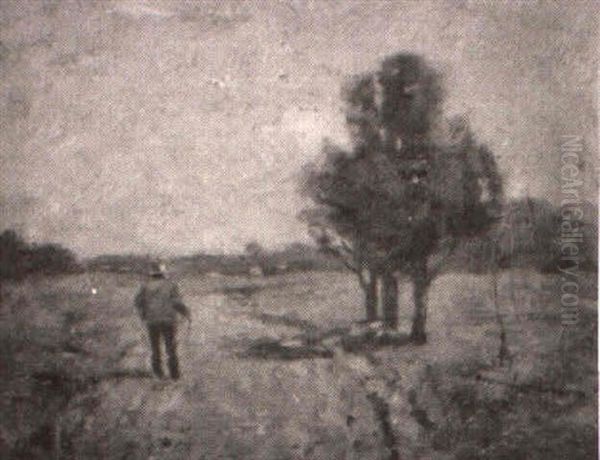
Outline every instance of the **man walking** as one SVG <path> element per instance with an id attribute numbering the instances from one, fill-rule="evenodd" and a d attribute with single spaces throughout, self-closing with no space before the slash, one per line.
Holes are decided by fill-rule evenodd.
<path id="1" fill-rule="evenodd" d="M 176 345 L 176 322 L 178 313 L 191 322 L 191 316 L 189 310 L 182 300 L 177 285 L 166 278 L 166 267 L 161 264 L 153 266 L 150 272 L 150 278 L 139 290 L 135 299 L 135 305 L 142 319 L 147 325 L 152 354 L 152 368 L 155 375 L 160 378 L 164 376 L 162 368 L 160 344 L 161 338 L 164 340 L 170 375 L 172 379 L 177 380 L 180 376 Z"/>

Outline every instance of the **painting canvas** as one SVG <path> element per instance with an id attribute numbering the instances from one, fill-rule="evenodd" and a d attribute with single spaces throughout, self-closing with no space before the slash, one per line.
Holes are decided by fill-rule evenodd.
<path id="1" fill-rule="evenodd" d="M 0 0 L 0 457 L 8 459 L 282 459 L 357 460 L 594 459 L 598 456 L 597 349 L 598 211 L 598 5 L 595 1 L 355 0 Z"/>

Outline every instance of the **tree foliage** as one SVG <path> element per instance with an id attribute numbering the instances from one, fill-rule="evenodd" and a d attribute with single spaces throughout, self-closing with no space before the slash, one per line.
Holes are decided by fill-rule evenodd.
<path id="1" fill-rule="evenodd" d="M 25 242 L 22 237 L 12 230 L 6 230 L 0 236 L 0 278 L 9 279 L 18 279 L 28 274 L 37 273 L 45 273 L 47 274 L 69 272 L 78 268 L 76 257 L 71 251 L 57 244 L 31 245 Z"/>
<path id="2" fill-rule="evenodd" d="M 400 271 L 412 277 L 422 296 L 441 263 L 445 252 L 451 250 L 459 239 L 485 232 L 497 218 L 501 207 L 502 183 L 493 154 L 487 147 L 476 140 L 466 119 L 461 116 L 446 120 L 442 115 L 442 77 L 420 55 L 400 54 L 384 60 L 378 71 L 351 78 L 342 93 L 346 106 L 346 120 L 352 143 L 348 150 L 325 141 L 322 163 L 306 165 L 302 190 L 315 203 L 312 208 L 302 213 L 322 247 L 346 257 L 357 272 L 367 270 L 372 274 L 388 274 Z"/>

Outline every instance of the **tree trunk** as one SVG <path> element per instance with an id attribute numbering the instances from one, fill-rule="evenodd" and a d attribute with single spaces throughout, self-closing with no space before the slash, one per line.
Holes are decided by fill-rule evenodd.
<path id="1" fill-rule="evenodd" d="M 377 277 L 374 273 L 370 273 L 369 279 L 364 285 L 366 318 L 367 322 L 372 322 L 376 321 L 378 316 L 377 311 L 378 296 L 377 295 Z"/>
<path id="2" fill-rule="evenodd" d="M 414 313 L 410 339 L 414 344 L 423 344 L 427 342 L 426 333 L 427 303 L 427 292 L 429 287 L 430 281 L 425 260 L 416 268 L 412 275 L 414 308 Z"/>
<path id="3" fill-rule="evenodd" d="M 499 327 L 499 336 L 500 340 L 498 358 L 500 366 L 503 366 L 509 355 L 506 336 L 506 330 L 502 316 L 498 294 L 498 258 L 497 253 L 498 241 L 491 241 L 492 248 L 491 267 L 490 269 L 491 273 L 492 291 L 496 321 Z"/>
<path id="4" fill-rule="evenodd" d="M 384 324 L 387 327 L 395 329 L 398 325 L 398 283 L 396 278 L 392 272 L 385 272 L 382 277 L 382 287 L 383 291 L 382 295 Z"/>

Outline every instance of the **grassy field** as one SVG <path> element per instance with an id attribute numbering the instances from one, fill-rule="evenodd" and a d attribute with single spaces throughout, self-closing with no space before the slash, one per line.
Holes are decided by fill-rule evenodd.
<path id="1" fill-rule="evenodd" d="M 579 323 L 565 329 L 561 324 L 557 277 L 526 271 L 503 272 L 499 279 L 499 312 L 494 306 L 490 276 L 448 273 L 434 282 L 429 296 L 428 345 L 368 348 L 351 351 L 343 346 L 363 316 L 361 293 L 353 276 L 339 273 L 306 273 L 265 278 L 178 276 L 183 297 L 193 312 L 193 327 L 181 326 L 178 340 L 184 378 L 176 384 L 154 380 L 148 372 L 149 355 L 146 334 L 131 305 L 141 279 L 132 275 L 93 273 L 67 277 L 37 278 L 2 286 L 3 301 L 0 328 L 3 364 L 0 452 L 2 458 L 146 458 L 365 459 L 413 458 L 434 459 L 584 459 L 596 457 L 597 400 L 595 287 L 591 277 L 582 280 Z M 410 327 L 411 302 L 409 285 L 401 283 L 401 333 Z M 500 360 L 500 317 L 506 333 L 507 354 Z"/>

